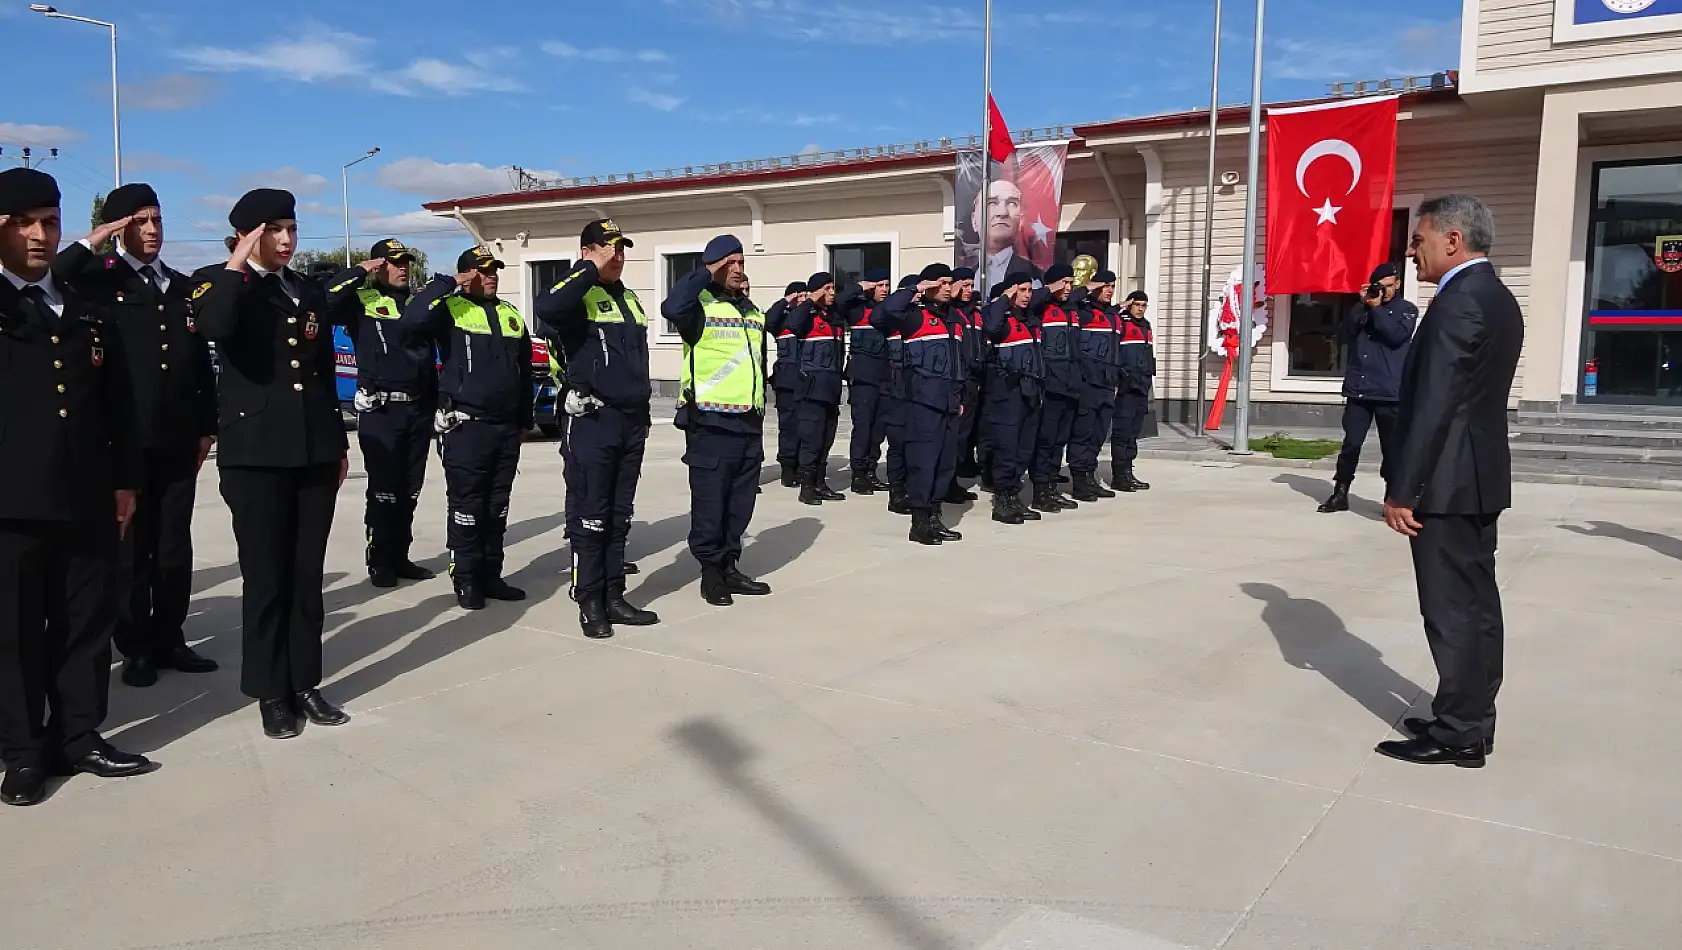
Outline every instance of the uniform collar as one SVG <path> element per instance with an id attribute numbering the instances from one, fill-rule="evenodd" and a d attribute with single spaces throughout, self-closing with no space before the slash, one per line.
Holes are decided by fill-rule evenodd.
<path id="1" fill-rule="evenodd" d="M 51 304 L 58 304 L 63 300 L 50 269 L 42 278 L 36 281 L 29 281 L 0 265 L 0 272 L 20 294 L 27 286 L 38 286 L 42 288 L 47 302 Z"/>
<path id="2" fill-rule="evenodd" d="M 115 245 L 119 256 L 136 274 L 141 274 L 144 267 L 150 266 L 161 277 L 167 277 L 169 269 L 159 254 L 149 265 L 132 255 L 119 242 Z"/>

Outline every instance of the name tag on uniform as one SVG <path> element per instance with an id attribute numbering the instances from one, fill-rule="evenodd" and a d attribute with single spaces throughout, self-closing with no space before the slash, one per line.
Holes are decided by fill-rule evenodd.
<path id="1" fill-rule="evenodd" d="M 319 326 L 315 313 L 311 312 L 307 317 L 304 332 L 306 338 L 313 340 L 318 336 Z"/>

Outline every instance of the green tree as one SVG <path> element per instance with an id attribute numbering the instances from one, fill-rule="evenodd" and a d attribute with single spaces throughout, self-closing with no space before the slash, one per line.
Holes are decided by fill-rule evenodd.
<path id="1" fill-rule="evenodd" d="M 105 196 L 101 194 L 96 194 L 93 200 L 90 218 L 90 229 L 96 229 L 103 224 L 102 216 L 105 200 Z M 114 239 L 108 239 L 100 245 L 94 248 L 95 254 L 103 254 L 110 253 L 114 248 Z"/>

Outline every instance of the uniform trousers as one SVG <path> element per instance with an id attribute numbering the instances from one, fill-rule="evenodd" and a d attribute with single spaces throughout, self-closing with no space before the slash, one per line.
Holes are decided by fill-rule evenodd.
<path id="1" fill-rule="evenodd" d="M 874 473 L 880 460 L 883 441 L 886 437 L 888 403 L 882 386 L 874 383 L 850 382 L 848 389 L 851 417 L 851 431 L 849 453 L 851 471 L 861 474 Z"/>
<path id="2" fill-rule="evenodd" d="M 906 401 L 893 393 L 891 386 L 884 396 L 883 417 L 887 481 L 893 485 L 904 485 L 908 476 L 906 467 L 905 438 Z"/>
<path id="3" fill-rule="evenodd" d="M 813 399 L 801 399 L 796 406 L 799 439 L 798 462 L 801 472 L 821 478 L 826 471 L 829 454 L 835 439 L 839 415 L 839 406 Z"/>
<path id="4" fill-rule="evenodd" d="M 1354 480 L 1363 445 L 1371 425 L 1376 420 L 1382 457 L 1388 458 L 1392 436 L 1398 416 L 1399 404 L 1394 402 L 1380 402 L 1351 398 L 1346 401 L 1342 418 L 1344 440 L 1338 457 L 1334 480 L 1346 484 Z"/>
<path id="5" fill-rule="evenodd" d="M 191 528 L 197 481 L 197 444 L 174 451 L 147 450 L 144 457 L 145 469 L 134 516 L 119 546 L 119 579 L 118 614 L 113 643 L 128 658 L 163 656 L 186 644 L 183 627 L 189 608 L 193 569 Z"/>
<path id="6" fill-rule="evenodd" d="M 435 405 L 431 399 L 412 402 L 391 402 L 358 414 L 357 433 L 367 475 L 365 524 L 367 531 L 366 562 L 371 566 L 394 567 L 408 560 L 412 538 L 413 518 L 424 483 L 428 453 L 435 439 L 434 426 Z"/>
<path id="7" fill-rule="evenodd" d="M 1496 718 L 1495 700 L 1503 679 L 1504 625 L 1496 574 L 1497 514 L 1469 515 L 1417 515 L 1421 530 L 1410 541 L 1424 630 L 1440 678 L 1433 701 L 1432 737 L 1455 748 L 1471 747 L 1494 737 Z"/>
<path id="8" fill-rule="evenodd" d="M 117 532 L 115 522 L 44 522 L 0 520 L 0 759 L 9 767 L 49 767 L 59 755 L 73 760 L 102 747 L 98 729 L 105 716 L 109 688 L 111 639 L 116 617 Z"/>
<path id="9" fill-rule="evenodd" d="M 1015 491 L 1020 489 L 1023 475 L 1031 464 L 1038 430 L 1036 398 L 1023 393 L 1020 382 L 1013 383 L 1003 377 L 989 380 L 986 392 L 986 405 L 983 410 L 985 434 L 988 450 L 986 456 L 992 483 L 996 491 Z"/>
<path id="10" fill-rule="evenodd" d="M 691 524 L 688 541 L 691 553 L 701 564 L 722 566 L 739 560 L 743 549 L 743 538 L 752 518 L 756 501 L 760 468 L 764 461 L 762 433 L 728 431 L 692 423 L 686 431 L 686 449 L 683 460 L 688 468 L 691 497 Z"/>
<path id="11" fill-rule="evenodd" d="M 905 416 L 906 503 L 913 510 L 931 510 L 936 506 L 955 476 L 958 445 L 958 412 L 934 408 L 907 399 L 903 404 Z"/>
<path id="12" fill-rule="evenodd" d="M 565 466 L 567 536 L 571 539 L 574 597 L 580 599 L 598 594 L 608 585 L 623 585 L 626 544 L 634 512 L 634 502 L 641 471 L 648 432 L 647 416 L 629 414 L 605 405 L 586 416 L 563 416 L 562 454 Z"/>
<path id="13" fill-rule="evenodd" d="M 1149 407 L 1149 397 L 1147 393 L 1124 388 L 1117 397 L 1112 426 L 1112 471 L 1114 478 L 1119 479 L 1122 474 L 1131 470 L 1138 453 L 1138 441 Z"/>
<path id="14" fill-rule="evenodd" d="M 982 403 L 982 384 L 972 375 L 970 382 L 966 383 L 963 401 L 964 412 L 960 417 L 958 423 L 959 453 L 962 460 L 974 460 L 977 443 L 977 434 L 980 430 L 979 420 Z M 981 371 L 972 365 L 971 374 Z"/>
<path id="15" fill-rule="evenodd" d="M 293 468 L 223 466 L 220 470 L 221 492 L 231 511 L 242 580 L 242 693 L 255 699 L 279 699 L 320 685 L 322 674 L 323 568 L 338 488 L 338 464 L 332 463 Z"/>
<path id="16" fill-rule="evenodd" d="M 778 421 L 778 444 L 776 457 L 780 466 L 791 468 L 796 467 L 799 463 L 799 425 L 797 413 L 798 400 L 795 391 L 791 388 L 776 387 L 775 392 L 775 405 Z"/>
<path id="17" fill-rule="evenodd" d="M 1101 450 L 1112 434 L 1112 419 L 1115 408 L 1115 392 L 1113 388 L 1083 384 L 1071 433 L 1068 451 L 1070 472 L 1089 474 L 1096 473 Z"/>
<path id="18" fill-rule="evenodd" d="M 449 513 L 446 541 L 451 553 L 450 573 L 457 578 L 500 579 L 503 571 L 504 545 L 512 487 L 520 453 L 520 430 L 516 424 L 469 419 L 438 438 L 445 475 Z"/>
<path id="19" fill-rule="evenodd" d="M 1030 471 L 1032 482 L 1037 486 L 1051 486 L 1057 483 L 1063 463 L 1065 451 L 1069 444 L 1078 407 L 1078 397 L 1046 392 L 1039 417 L 1038 430 Z"/>

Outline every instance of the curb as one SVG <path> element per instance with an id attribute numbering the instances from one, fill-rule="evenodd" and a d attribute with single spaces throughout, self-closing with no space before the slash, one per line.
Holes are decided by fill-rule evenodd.
<path id="1" fill-rule="evenodd" d="M 1236 456 L 1223 450 L 1191 450 L 1151 449 L 1141 447 L 1138 458 L 1145 459 L 1213 463 L 1227 466 L 1246 465 L 1303 470 L 1333 471 L 1336 463 L 1330 459 L 1318 460 L 1281 459 L 1262 453 L 1245 456 Z M 1546 484 L 1675 492 L 1682 492 L 1682 479 L 1519 471 L 1514 471 L 1511 476 L 1516 483 Z M 1362 471 L 1376 471 L 1376 467 L 1362 466 Z"/>

